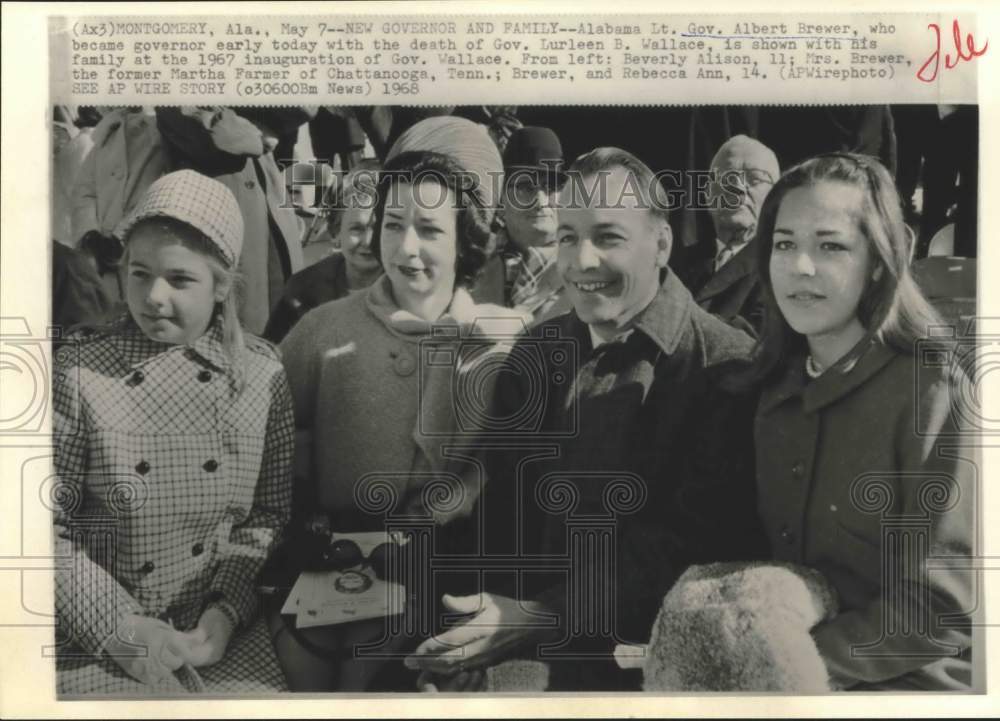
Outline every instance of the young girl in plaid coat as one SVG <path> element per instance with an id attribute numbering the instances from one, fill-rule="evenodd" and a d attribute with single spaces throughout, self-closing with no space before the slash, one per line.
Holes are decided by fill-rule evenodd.
<path id="1" fill-rule="evenodd" d="M 200 690 L 218 693 L 284 690 L 285 683 L 257 609 L 256 576 L 288 518 L 294 427 L 288 384 L 276 351 L 264 341 L 242 333 L 236 316 L 235 273 L 243 240 L 243 223 L 234 196 L 218 182 L 189 170 L 158 179 L 117 232 L 125 243 L 124 265 L 128 314 L 103 328 L 77 331 L 57 353 L 54 389 L 56 550 L 63 563 L 56 574 L 56 605 L 60 633 L 56 683 L 62 696 L 87 693 L 144 695 Z"/>

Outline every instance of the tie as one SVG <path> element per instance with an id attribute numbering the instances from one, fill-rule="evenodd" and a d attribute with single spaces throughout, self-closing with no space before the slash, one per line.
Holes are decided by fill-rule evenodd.
<path id="1" fill-rule="evenodd" d="M 736 250 L 730 245 L 725 245 L 718 253 L 715 259 L 714 271 L 717 272 L 722 267 L 736 254 Z"/>

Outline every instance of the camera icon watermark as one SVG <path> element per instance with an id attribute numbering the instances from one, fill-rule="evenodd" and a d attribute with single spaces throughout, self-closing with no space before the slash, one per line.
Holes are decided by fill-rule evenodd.
<path id="1" fill-rule="evenodd" d="M 934 428 L 933 433 L 957 439 L 962 436 L 972 443 L 976 434 L 988 436 L 1000 435 L 1000 418 L 990 414 L 983 403 L 983 386 L 1000 363 L 1000 318 L 969 318 L 956 325 L 937 326 L 930 328 L 927 337 L 919 339 L 916 343 L 914 358 L 915 365 L 914 386 L 917 432 L 922 434 L 924 428 Z M 942 378 L 949 381 L 951 423 L 939 429 L 928 415 L 936 412 L 933 407 L 921 402 L 921 395 Z"/>
<path id="2" fill-rule="evenodd" d="M 0 321 L 0 447 L 50 447 L 55 434 L 73 434 L 77 427 L 77 419 L 62 417 L 58 430 L 48 433 L 45 424 L 53 399 L 53 383 L 63 384 L 63 390 L 77 387 L 72 374 L 78 374 L 78 348 L 75 341 L 64 339 L 59 328 L 49 327 L 43 335 L 33 333 L 26 319 L 18 317 L 2 317 Z"/>
<path id="3" fill-rule="evenodd" d="M 420 343 L 418 360 L 419 432 L 430 437 L 482 438 L 485 433 L 490 439 L 536 439 L 573 437 L 579 428 L 577 411 L 559 415 L 559 425 L 545 423 L 550 404 L 573 382 L 580 364 L 579 344 L 576 339 L 562 336 L 558 327 L 544 326 L 538 335 L 512 334 L 499 339 L 496 333 L 485 334 L 472 332 L 465 335 L 455 326 L 439 326 Z M 480 319 L 476 326 L 486 326 L 493 320 L 510 324 L 509 319 Z"/>

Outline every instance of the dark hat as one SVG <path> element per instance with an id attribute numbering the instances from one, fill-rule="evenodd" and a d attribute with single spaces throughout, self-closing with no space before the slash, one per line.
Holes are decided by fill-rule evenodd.
<path id="1" fill-rule="evenodd" d="M 531 177 L 545 178 L 558 184 L 565 180 L 563 151 L 558 137 L 551 129 L 543 127 L 526 126 L 515 131 L 510 137 L 503 155 L 503 163 L 508 179 L 521 173 L 532 173 Z"/>

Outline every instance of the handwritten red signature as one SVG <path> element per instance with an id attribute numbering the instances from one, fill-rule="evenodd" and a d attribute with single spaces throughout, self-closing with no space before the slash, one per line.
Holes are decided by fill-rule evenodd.
<path id="1" fill-rule="evenodd" d="M 950 54 L 945 53 L 944 57 L 945 69 L 951 69 L 957 66 L 960 61 L 970 61 L 976 57 L 983 55 L 988 50 L 988 39 L 980 49 L 976 49 L 973 34 L 968 32 L 965 37 L 965 48 L 962 47 L 961 32 L 957 18 L 952 25 L 952 33 L 957 56 L 954 60 Z M 941 34 L 939 25 L 932 23 L 926 26 L 935 33 L 935 47 L 933 52 L 917 72 L 917 79 L 929 83 L 937 79 L 940 62 L 941 44 Z"/>

